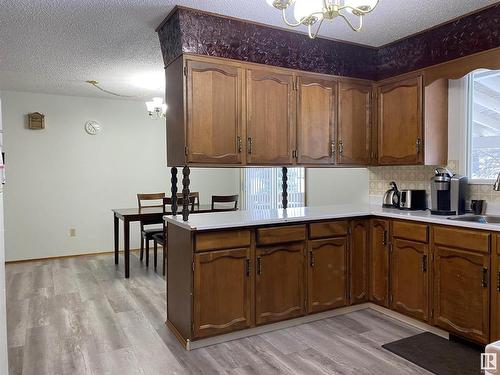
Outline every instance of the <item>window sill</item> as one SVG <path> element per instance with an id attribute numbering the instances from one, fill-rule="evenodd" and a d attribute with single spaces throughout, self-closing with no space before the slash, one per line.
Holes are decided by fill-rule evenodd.
<path id="1" fill-rule="evenodd" d="M 495 182 L 495 180 L 493 179 L 469 179 L 468 182 L 469 185 L 493 185 Z"/>

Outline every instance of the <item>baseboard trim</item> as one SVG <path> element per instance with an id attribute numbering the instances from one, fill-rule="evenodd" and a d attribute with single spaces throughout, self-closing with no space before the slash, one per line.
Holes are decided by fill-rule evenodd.
<path id="1" fill-rule="evenodd" d="M 78 254 L 70 255 L 65 255 L 48 257 L 36 258 L 23 259 L 19 260 L 15 260 L 5 261 L 5 264 L 14 264 L 30 262 L 50 260 L 64 259 L 67 258 L 79 257 L 94 256 L 114 254 L 114 251 L 104 251 L 102 252 L 94 252 Z M 130 252 L 138 252 L 141 250 L 139 249 L 131 249 Z M 123 255 L 124 250 L 120 250 L 119 253 Z"/>
<path id="2" fill-rule="evenodd" d="M 169 327 L 182 345 L 188 350 L 192 350 L 214 345 L 243 338 L 257 335 L 287 328 L 328 318 L 347 314 L 353 312 L 367 309 L 371 309 L 399 321 L 412 326 L 423 331 L 427 331 L 449 340 L 449 334 L 445 331 L 388 309 L 370 302 L 361 304 L 349 306 L 315 314 L 305 316 L 285 321 L 257 327 L 247 329 L 217 336 L 193 341 L 184 339 L 179 337 L 177 332 L 169 321 L 168 327 Z"/>

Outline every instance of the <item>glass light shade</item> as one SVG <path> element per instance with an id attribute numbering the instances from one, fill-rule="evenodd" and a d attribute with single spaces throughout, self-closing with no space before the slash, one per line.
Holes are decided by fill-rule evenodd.
<path id="1" fill-rule="evenodd" d="M 376 6 L 378 1 L 376 0 L 345 0 L 344 3 L 346 5 L 365 10 L 371 10 Z M 352 12 L 352 9 L 348 9 L 349 12 Z"/>
<path id="2" fill-rule="evenodd" d="M 167 110 L 167 104 L 162 104 L 161 109 L 162 107 L 162 114 L 166 114 Z"/>
<path id="3" fill-rule="evenodd" d="M 324 0 L 296 0 L 294 8 L 294 18 L 299 22 L 305 17 L 309 16 L 313 13 L 322 12 L 324 7 Z M 323 15 L 314 15 L 319 19 L 321 19 Z"/>
<path id="4" fill-rule="evenodd" d="M 160 97 L 154 97 L 152 100 L 156 107 L 161 107 L 162 103 L 163 103 L 163 99 Z"/>
<path id="5" fill-rule="evenodd" d="M 148 112 L 153 112 L 155 107 L 155 103 L 152 101 L 148 101 L 150 102 L 146 102 L 146 107 Z"/>
<path id="6" fill-rule="evenodd" d="M 266 0 L 266 1 L 268 5 L 273 7 L 274 0 Z"/>

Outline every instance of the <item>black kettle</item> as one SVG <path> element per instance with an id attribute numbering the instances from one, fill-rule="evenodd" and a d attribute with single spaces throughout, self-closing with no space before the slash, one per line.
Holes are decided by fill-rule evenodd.
<path id="1" fill-rule="evenodd" d="M 393 180 L 390 184 L 390 189 L 385 192 L 383 199 L 383 207 L 388 208 L 399 208 L 400 202 L 400 193 L 396 184 Z"/>

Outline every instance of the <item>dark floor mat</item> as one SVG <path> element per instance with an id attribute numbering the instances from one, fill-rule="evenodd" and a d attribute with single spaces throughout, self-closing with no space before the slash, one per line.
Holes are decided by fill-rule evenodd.
<path id="1" fill-rule="evenodd" d="M 386 344 L 382 347 L 429 371 L 439 375 L 454 375 L 458 374 L 465 375 L 469 374 L 476 375 L 481 373 L 480 366 L 480 355 L 482 351 L 480 347 L 458 341 L 448 340 L 428 332 L 426 332 Z"/>

